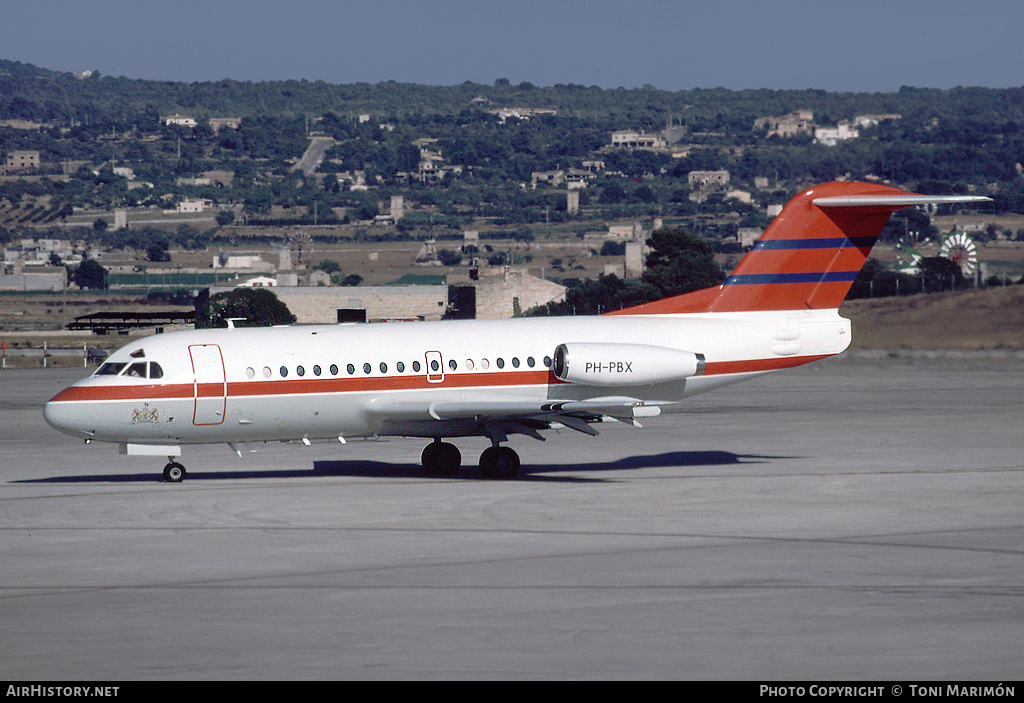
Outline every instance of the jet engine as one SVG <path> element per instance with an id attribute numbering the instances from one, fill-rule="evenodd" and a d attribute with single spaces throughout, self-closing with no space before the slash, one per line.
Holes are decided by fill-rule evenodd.
<path id="1" fill-rule="evenodd" d="M 608 343 L 570 343 L 558 345 L 554 353 L 553 368 L 554 375 L 561 381 L 597 386 L 623 386 L 648 385 L 681 380 L 703 374 L 705 369 L 705 359 L 703 354 L 651 345 Z"/>

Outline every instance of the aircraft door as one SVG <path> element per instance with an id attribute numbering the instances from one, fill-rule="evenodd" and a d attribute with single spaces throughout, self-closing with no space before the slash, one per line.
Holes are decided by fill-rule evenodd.
<path id="1" fill-rule="evenodd" d="M 429 351 L 425 353 L 426 369 L 426 373 L 427 381 L 431 383 L 440 383 L 444 381 L 444 366 L 442 357 L 440 351 Z"/>
<path id="2" fill-rule="evenodd" d="M 213 344 L 189 345 L 194 375 L 194 391 L 195 405 L 193 425 L 217 425 L 223 423 L 226 409 L 226 375 L 220 346 Z"/>

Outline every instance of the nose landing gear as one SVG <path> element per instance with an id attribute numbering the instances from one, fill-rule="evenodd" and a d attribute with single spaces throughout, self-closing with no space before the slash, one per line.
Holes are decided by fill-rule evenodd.
<path id="1" fill-rule="evenodd" d="M 169 457 L 170 461 L 163 469 L 163 477 L 166 482 L 173 483 L 180 483 L 186 478 L 186 471 L 184 466 Z"/>

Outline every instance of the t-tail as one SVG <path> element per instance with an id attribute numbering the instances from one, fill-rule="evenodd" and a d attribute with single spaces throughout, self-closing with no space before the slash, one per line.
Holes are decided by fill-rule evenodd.
<path id="1" fill-rule="evenodd" d="M 920 204 L 942 204 L 989 201 L 984 196 L 925 196 L 871 183 L 837 182 L 820 185 L 804 191 L 792 198 L 721 286 L 674 297 L 623 310 L 612 314 L 655 314 L 823 309 L 837 309 L 845 298 L 891 214 L 898 210 Z"/>

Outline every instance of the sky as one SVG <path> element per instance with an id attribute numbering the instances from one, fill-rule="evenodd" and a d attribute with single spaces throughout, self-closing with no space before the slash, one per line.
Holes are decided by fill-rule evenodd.
<path id="1" fill-rule="evenodd" d="M 1024 0 L 700 0 L 360 0 L 175 0 L 163 4 L 136 0 L 4 0 L 0 6 L 0 57 L 58 71 L 97 70 L 106 75 L 187 82 L 229 79 L 253 81 L 302 79 L 341 83 L 396 81 L 429 85 L 490 84 L 500 78 L 542 86 L 572 83 L 607 88 L 652 86 L 664 90 L 723 87 L 734 90 L 753 88 L 872 92 L 892 92 L 903 86 L 946 88 L 959 86 L 1024 87 Z"/>

